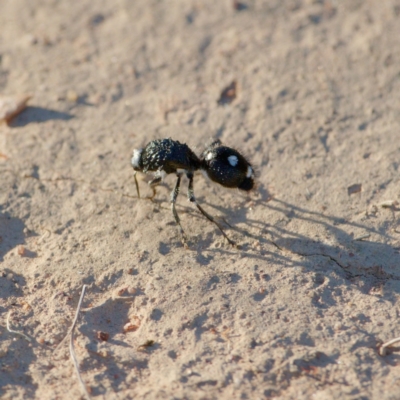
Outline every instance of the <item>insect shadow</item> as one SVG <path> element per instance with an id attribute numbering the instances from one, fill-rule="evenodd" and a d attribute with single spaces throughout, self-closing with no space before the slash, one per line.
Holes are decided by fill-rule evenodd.
<path id="1" fill-rule="evenodd" d="M 246 239 L 241 247 L 241 258 L 259 260 L 285 267 L 301 266 L 305 273 L 312 273 L 314 284 L 321 287 L 329 276 L 334 281 L 338 275 L 347 282 L 354 285 L 364 294 L 379 293 L 386 287 L 385 291 L 388 301 L 396 301 L 390 294 L 394 292 L 400 292 L 400 248 L 392 246 L 387 242 L 398 240 L 387 233 L 382 233 L 377 229 L 358 222 L 352 222 L 340 217 L 329 215 L 306 209 L 279 199 L 274 198 L 267 202 L 255 200 L 254 208 L 263 207 L 266 211 L 266 218 L 271 215 L 281 214 L 280 224 L 269 223 L 249 217 L 245 209 L 239 209 L 235 215 L 236 220 L 245 220 L 245 224 L 232 224 L 231 229 L 240 233 Z M 214 258 L 213 254 L 219 254 L 235 255 L 234 251 L 221 248 L 198 249 L 199 257 L 199 263 L 207 255 L 209 260 Z M 315 299 L 319 307 L 324 308 L 336 303 L 329 289 L 322 292 L 321 299 Z M 299 226 L 298 220 L 307 225 L 307 229 L 299 230 L 291 227 Z M 364 232 L 360 240 L 351 231 Z M 322 239 L 312 233 L 324 231 Z M 258 243 L 256 250 L 251 244 Z"/>
<path id="2" fill-rule="evenodd" d="M 55 110 L 44 108 L 42 107 L 28 106 L 25 110 L 11 120 L 9 124 L 10 127 L 22 127 L 27 125 L 30 123 L 42 123 L 53 120 L 58 120 L 67 121 L 75 117 L 71 114 Z"/>

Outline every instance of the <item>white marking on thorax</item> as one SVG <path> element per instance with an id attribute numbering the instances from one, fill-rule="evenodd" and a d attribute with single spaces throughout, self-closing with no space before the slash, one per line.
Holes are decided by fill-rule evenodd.
<path id="1" fill-rule="evenodd" d="M 228 162 L 229 162 L 231 166 L 235 167 L 238 163 L 238 159 L 237 156 L 233 155 L 232 155 L 228 157 Z"/>
<path id="2" fill-rule="evenodd" d="M 211 152 L 207 153 L 206 158 L 207 161 L 211 160 L 213 158 L 213 154 L 214 153 Z"/>
<path id="3" fill-rule="evenodd" d="M 134 169 L 139 168 L 139 165 L 141 156 L 143 149 L 134 149 L 133 151 L 133 155 L 131 161 L 131 163 Z"/>
<path id="4" fill-rule="evenodd" d="M 251 167 L 249 165 L 247 169 L 246 177 L 249 178 L 253 175 L 253 171 Z"/>

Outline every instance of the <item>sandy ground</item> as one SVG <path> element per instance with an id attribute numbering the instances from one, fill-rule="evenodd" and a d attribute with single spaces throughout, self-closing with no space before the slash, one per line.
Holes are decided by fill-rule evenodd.
<path id="1" fill-rule="evenodd" d="M 64 339 L 71 325 L 83 285 L 88 285 L 76 329 L 75 347 L 82 377 L 94 399 L 400 399 L 400 353 L 393 348 L 385 358 L 378 354 L 379 344 L 400 335 L 399 317 L 400 273 L 399 181 L 400 149 L 400 1 L 246 0 L 242 2 L 203 0 L 112 0 L 1 0 L 0 5 L 0 94 L 5 95 L 32 94 L 29 107 L 9 124 L 0 125 L 0 397 L 4 399 L 71 399 L 82 395 Z M 195 193 L 205 209 L 225 224 L 227 234 L 241 245 L 239 250 L 230 246 L 216 228 L 187 203 L 184 190 L 176 206 L 189 239 L 189 250 L 183 247 L 170 210 L 169 197 L 175 178 L 169 175 L 153 201 L 137 198 L 130 161 L 132 149 L 164 136 L 181 140 L 199 154 L 213 137 L 241 150 L 258 170 L 258 188 L 249 195 L 225 189 L 195 175 Z M 236 81 L 236 95 L 219 102 L 223 90 Z M 29 335 L 31 342 L 6 330 L 6 319 L 10 312 L 11 328 Z M 151 195 L 143 174 L 139 182 L 143 196 Z"/>

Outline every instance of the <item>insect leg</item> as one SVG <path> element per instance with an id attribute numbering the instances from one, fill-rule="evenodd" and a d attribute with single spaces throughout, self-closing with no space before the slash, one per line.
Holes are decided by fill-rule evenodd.
<path id="1" fill-rule="evenodd" d="M 177 181 L 175 186 L 171 194 L 171 207 L 174 218 L 176 222 L 179 227 L 182 238 L 182 242 L 185 247 L 187 246 L 187 239 L 181 224 L 180 219 L 177 213 L 175 206 L 177 197 L 179 193 L 181 178 L 181 174 L 177 174 Z"/>
<path id="2" fill-rule="evenodd" d="M 187 176 L 189 180 L 188 191 L 188 198 L 190 202 L 194 203 L 199 210 L 206 218 L 217 226 L 223 235 L 232 246 L 236 246 L 236 243 L 230 239 L 229 238 L 225 233 L 223 229 L 218 222 L 201 207 L 197 202 L 194 195 L 193 184 L 193 174 L 188 172 Z"/>
<path id="3" fill-rule="evenodd" d="M 163 177 L 160 176 L 156 177 L 149 182 L 148 183 L 151 188 L 152 188 L 153 192 L 152 197 L 151 195 L 150 200 L 153 200 L 156 194 L 156 189 L 155 189 L 159 184 L 162 180 L 162 178 Z"/>
<path id="4" fill-rule="evenodd" d="M 136 175 L 137 171 L 134 171 L 134 178 L 137 191 L 138 197 L 139 198 L 140 198 L 140 194 L 139 187 Z"/>

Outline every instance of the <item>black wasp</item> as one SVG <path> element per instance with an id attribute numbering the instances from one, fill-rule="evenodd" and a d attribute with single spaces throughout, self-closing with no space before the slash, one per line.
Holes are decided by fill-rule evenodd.
<path id="1" fill-rule="evenodd" d="M 195 204 L 198 209 L 207 219 L 215 224 L 231 245 L 236 245 L 225 233 L 219 223 L 198 204 L 194 195 L 193 184 L 194 172 L 199 170 L 204 172 L 211 180 L 228 188 L 237 188 L 244 191 L 250 191 L 255 186 L 253 166 L 236 150 L 222 145 L 220 140 L 213 141 L 199 157 L 186 145 L 177 141 L 168 138 L 151 141 L 143 149 L 134 149 L 131 163 L 135 172 L 135 182 L 139 199 L 140 195 L 136 174 L 138 172 L 148 173 L 153 171 L 154 177 L 149 183 L 155 196 L 155 188 L 167 174 L 176 174 L 177 180 L 171 195 L 171 206 L 173 215 L 182 235 L 182 240 L 185 246 L 187 240 L 175 207 L 176 201 L 179 191 L 182 175 L 186 175 L 189 181 L 187 194 L 189 201 Z"/>

